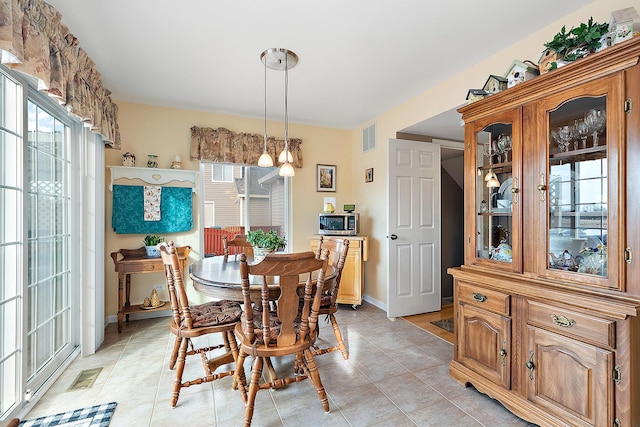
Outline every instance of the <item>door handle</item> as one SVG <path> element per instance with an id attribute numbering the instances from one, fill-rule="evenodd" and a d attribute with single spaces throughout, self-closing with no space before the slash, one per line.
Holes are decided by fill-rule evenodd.
<path id="1" fill-rule="evenodd" d="M 399 237 L 395 234 L 391 234 L 390 238 L 391 240 L 395 240 Z"/>

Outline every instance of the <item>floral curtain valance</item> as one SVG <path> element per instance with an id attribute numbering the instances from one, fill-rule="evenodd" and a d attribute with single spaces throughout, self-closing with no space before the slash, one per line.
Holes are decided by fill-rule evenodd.
<path id="1" fill-rule="evenodd" d="M 11 68 L 37 78 L 40 89 L 57 99 L 70 113 L 79 118 L 94 131 L 101 134 L 104 142 L 114 148 L 120 148 L 120 137 L 117 121 L 117 105 L 112 102 L 109 91 L 102 84 L 101 77 L 85 51 L 78 47 L 78 41 L 62 22 L 61 14 L 54 8 L 41 0 L 0 0 L 0 46 L 1 62 Z"/>
<path id="2" fill-rule="evenodd" d="M 263 152 L 264 146 L 264 136 L 259 134 L 236 133 L 224 128 L 205 128 L 194 126 L 191 129 L 191 139 L 190 156 L 191 160 L 206 160 L 214 162 L 256 165 L 260 156 Z M 303 164 L 301 146 L 302 140 L 298 138 L 289 138 L 289 150 L 293 156 L 292 167 L 301 168 Z M 278 140 L 273 137 L 268 137 L 267 144 L 267 151 L 276 162 L 279 153 L 284 149 L 284 140 Z"/>

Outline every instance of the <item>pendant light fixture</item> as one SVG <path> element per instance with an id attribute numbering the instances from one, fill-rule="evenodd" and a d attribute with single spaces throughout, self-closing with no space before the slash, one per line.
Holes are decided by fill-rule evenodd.
<path id="1" fill-rule="evenodd" d="M 260 157 L 258 161 L 258 166 L 263 167 L 271 167 L 274 165 L 273 160 L 267 151 L 267 88 L 267 68 L 266 61 L 264 61 L 264 148 L 263 153 Z"/>
<path id="2" fill-rule="evenodd" d="M 265 66 L 265 154 L 266 152 L 266 67 L 276 70 L 285 71 L 284 118 L 284 131 L 285 145 L 284 149 L 279 156 L 279 162 L 284 163 L 281 167 L 279 173 L 280 176 L 294 176 L 295 172 L 291 164 L 293 157 L 289 150 L 288 123 L 288 70 L 296 65 L 298 61 L 298 56 L 293 52 L 287 49 L 281 48 L 270 48 L 261 53 L 261 60 Z"/>

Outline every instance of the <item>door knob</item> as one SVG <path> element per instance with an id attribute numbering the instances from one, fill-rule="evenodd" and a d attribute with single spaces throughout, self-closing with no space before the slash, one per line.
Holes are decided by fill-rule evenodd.
<path id="1" fill-rule="evenodd" d="M 395 234 L 391 234 L 390 238 L 391 240 L 395 240 L 399 237 Z"/>

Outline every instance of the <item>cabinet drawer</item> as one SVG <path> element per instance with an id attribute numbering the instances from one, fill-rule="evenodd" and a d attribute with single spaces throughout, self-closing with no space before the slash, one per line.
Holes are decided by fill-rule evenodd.
<path id="1" fill-rule="evenodd" d="M 615 348 L 615 321 L 596 317 L 574 311 L 561 307 L 533 301 L 528 301 L 528 323 L 545 329 L 563 334 L 569 334 L 581 339 L 608 347 Z"/>
<path id="2" fill-rule="evenodd" d="M 508 316 L 510 315 L 510 295 L 501 292 L 480 287 L 462 282 L 458 282 L 457 287 L 458 297 L 459 301 L 501 314 Z"/>
<path id="3" fill-rule="evenodd" d="M 124 266 L 124 273 L 131 273 L 131 272 L 135 273 L 156 272 L 164 272 L 163 264 L 160 258 L 155 262 L 149 262 L 129 263 Z"/>

